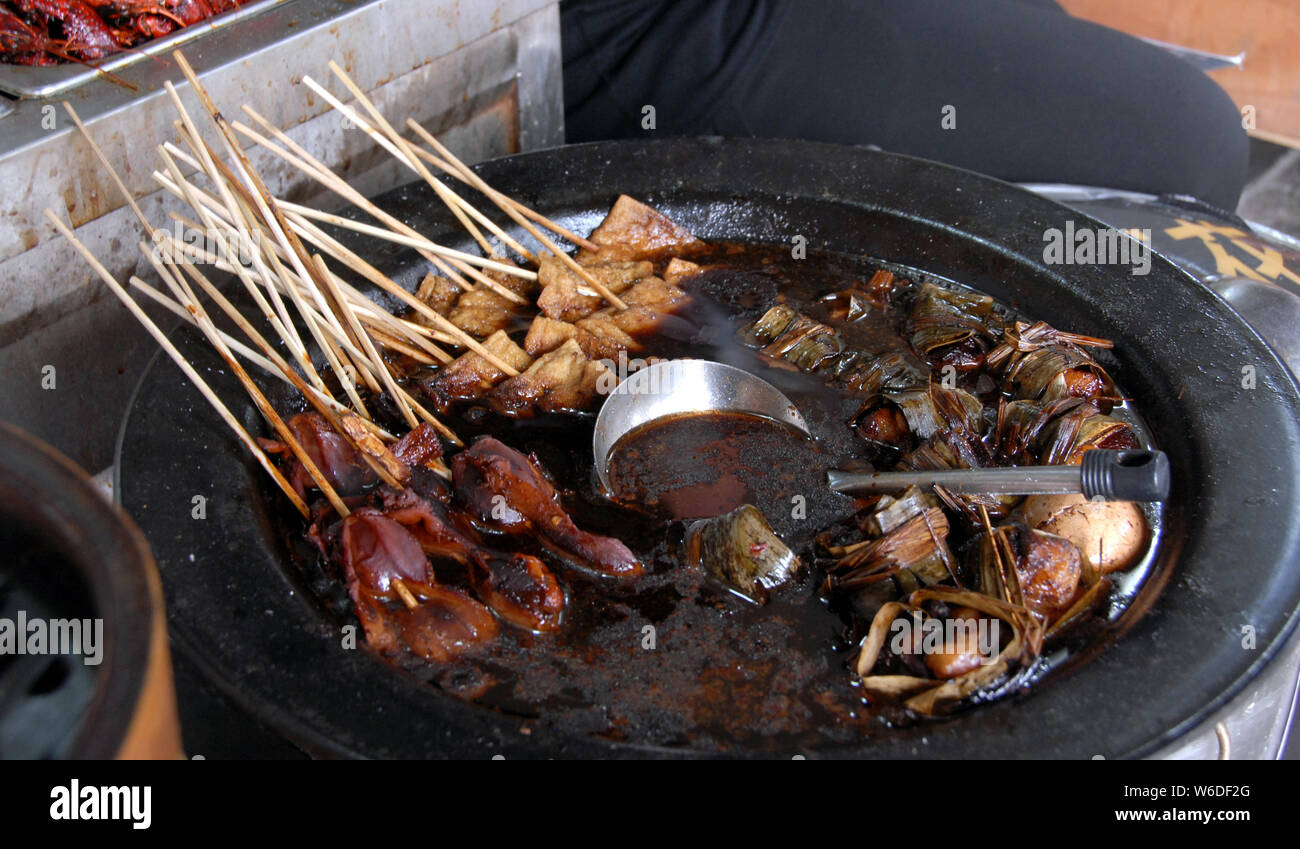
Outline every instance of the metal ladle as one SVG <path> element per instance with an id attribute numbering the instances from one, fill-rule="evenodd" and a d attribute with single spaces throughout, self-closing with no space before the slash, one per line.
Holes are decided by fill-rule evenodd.
<path id="1" fill-rule="evenodd" d="M 658 362 L 638 371 L 619 383 L 606 400 L 596 420 L 593 438 L 593 453 L 598 477 L 606 491 L 612 491 L 608 473 L 609 460 L 617 443 L 630 432 L 651 422 L 678 415 L 717 412 L 743 412 L 785 424 L 811 437 L 804 419 L 792 402 L 771 384 L 742 369 L 712 361 L 699 359 L 679 359 Z"/>
<path id="2" fill-rule="evenodd" d="M 743 412 L 787 424 L 811 438 L 808 427 L 795 405 L 772 385 L 745 370 L 709 360 L 681 359 L 658 362 L 626 378 L 613 390 L 598 415 L 593 436 L 593 452 L 598 478 L 607 492 L 612 490 L 607 468 L 615 446 L 625 435 L 646 424 L 678 415 L 717 412 Z M 914 485 L 929 489 L 938 484 L 955 493 L 1019 495 L 1083 493 L 1086 497 L 1110 500 L 1159 502 L 1167 499 L 1171 480 L 1168 458 L 1162 451 L 1144 450 L 1094 450 L 1083 453 L 1081 465 L 1033 466 L 890 472 L 827 471 L 828 485 L 834 491 L 848 493 L 901 491 Z"/>

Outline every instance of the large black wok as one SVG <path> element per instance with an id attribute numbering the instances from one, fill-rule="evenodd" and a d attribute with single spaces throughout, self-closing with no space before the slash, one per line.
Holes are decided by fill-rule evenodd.
<path id="1" fill-rule="evenodd" d="M 801 142 L 703 139 L 605 143 L 558 149 L 485 163 L 480 173 L 499 188 L 584 233 L 596 224 L 620 191 L 646 200 L 707 239 L 786 243 L 803 234 L 812 250 L 822 246 L 912 266 L 974 286 L 1041 319 L 1116 342 L 1116 376 L 1137 403 L 1176 475 L 1158 562 L 1133 604 L 1095 647 L 1054 672 L 1034 691 L 944 720 L 876 735 L 859 746 L 818 751 L 816 755 L 1113 757 L 1146 755 L 1179 735 L 1231 697 L 1269 661 L 1294 624 L 1300 597 L 1299 397 L 1294 380 L 1260 339 L 1211 292 L 1158 257 L 1147 276 L 1133 276 L 1127 266 L 1044 265 L 1044 231 L 1073 219 L 1078 227 L 1097 225 L 1076 212 L 995 180 L 928 162 L 866 150 Z M 625 743 L 562 736 L 541 720 L 523 736 L 519 718 L 459 701 L 342 644 L 339 631 L 287 558 L 280 496 L 171 363 L 161 359 L 145 374 L 122 430 L 117 492 L 151 542 L 164 580 L 173 646 L 200 666 L 233 701 L 313 753 L 370 756 L 582 756 L 679 752 L 640 746 L 634 729 Z M 379 201 L 429 235 L 455 232 L 449 217 L 425 187 L 408 186 Z M 196 336 L 184 330 L 176 338 L 253 429 L 262 425 L 236 384 Z M 363 250 L 409 288 L 423 271 L 417 256 L 366 242 Z M 206 495 L 206 519 L 192 518 L 193 496 Z M 1254 388 L 1243 388 L 1244 367 L 1253 368 Z"/>

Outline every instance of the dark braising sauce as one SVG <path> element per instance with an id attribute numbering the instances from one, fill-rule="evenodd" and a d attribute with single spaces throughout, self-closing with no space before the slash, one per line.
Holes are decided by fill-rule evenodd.
<path id="1" fill-rule="evenodd" d="M 830 465 L 811 438 L 786 425 L 761 416 L 740 412 L 709 412 L 673 416 L 640 426 L 620 439 L 610 456 L 608 474 L 615 499 L 644 506 L 673 519 L 708 518 L 726 513 L 748 502 L 769 515 L 791 510 L 796 497 L 817 487 Z"/>
<path id="2" fill-rule="evenodd" d="M 730 245 L 690 259 L 710 267 L 680 284 L 693 300 L 629 357 L 693 357 L 715 360 L 748 370 L 780 389 L 803 415 L 812 439 L 796 436 L 778 424 L 744 415 L 689 416 L 634 432 L 619 445 L 614 457 L 616 501 L 606 496 L 594 470 L 591 450 L 594 416 L 544 415 L 527 421 L 501 417 L 482 404 L 454 408 L 448 422 L 467 443 L 488 432 L 519 451 L 534 453 L 554 480 L 569 515 L 586 531 L 618 537 L 647 565 L 646 575 L 624 583 L 584 572 L 522 537 L 502 537 L 487 543 L 540 556 L 550 564 L 569 595 L 563 626 L 544 636 L 505 626 L 492 646 L 448 668 L 408 661 L 409 670 L 448 692 L 563 734 L 591 736 L 641 745 L 782 752 L 858 741 L 885 732 L 901 717 L 863 707 L 846 665 L 855 648 L 846 638 L 846 619 L 817 595 L 825 574 L 817 559 L 815 536 L 852 520 L 857 504 L 825 486 L 825 469 L 847 466 L 867 468 L 862 442 L 846 424 L 862 402 L 828 385 L 827 381 L 762 358 L 738 336 L 769 308 L 781 302 L 841 328 L 847 345 L 879 354 L 909 350 L 901 331 L 924 273 L 895 268 L 906 280 L 888 304 L 847 325 L 830 319 L 823 297 L 869 279 L 882 264 L 859 257 L 820 255 L 794 261 L 787 250 Z M 687 518 L 724 512 L 746 500 L 761 508 L 775 531 L 807 566 L 798 580 L 775 591 L 766 606 L 750 604 L 683 562 L 683 538 Z M 526 320 L 510 332 L 519 341 L 527 327 Z M 349 602 L 343 598 L 337 613 L 350 617 Z"/>

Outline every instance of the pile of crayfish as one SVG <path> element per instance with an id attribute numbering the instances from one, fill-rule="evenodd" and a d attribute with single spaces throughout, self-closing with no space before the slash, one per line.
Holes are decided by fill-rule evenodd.
<path id="1" fill-rule="evenodd" d="M 200 22 L 246 3 L 250 0 L 4 0 L 0 5 L 0 62 L 22 65 L 51 65 L 67 61 L 86 62 L 97 60 Z"/>

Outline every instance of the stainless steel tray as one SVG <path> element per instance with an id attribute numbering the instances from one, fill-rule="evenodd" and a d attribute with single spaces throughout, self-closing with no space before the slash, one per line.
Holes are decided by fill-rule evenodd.
<path id="1" fill-rule="evenodd" d="M 74 63 L 50 66 L 32 67 L 0 63 L 0 91 L 24 98 L 44 98 L 62 94 L 86 83 L 101 78 L 100 71 L 112 72 L 171 50 L 178 46 L 218 29 L 239 26 L 241 22 L 272 7 L 297 0 L 258 0 L 195 25 L 183 28 L 171 34 L 148 42 L 141 47 L 115 54 L 100 61 L 92 67 Z"/>

